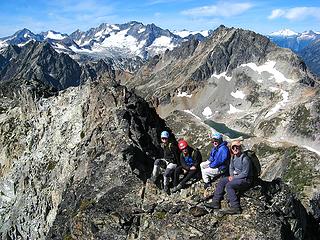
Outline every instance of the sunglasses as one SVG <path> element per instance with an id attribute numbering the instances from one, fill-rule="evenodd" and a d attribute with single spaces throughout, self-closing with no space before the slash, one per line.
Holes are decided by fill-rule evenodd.
<path id="1" fill-rule="evenodd" d="M 242 147 L 239 146 L 232 146 L 232 150 L 238 150 Z"/>
<path id="2" fill-rule="evenodd" d="M 168 138 L 160 138 L 163 140 L 168 140 Z"/>
<path id="3" fill-rule="evenodd" d="M 212 144 L 219 144 L 219 141 L 212 141 Z"/>

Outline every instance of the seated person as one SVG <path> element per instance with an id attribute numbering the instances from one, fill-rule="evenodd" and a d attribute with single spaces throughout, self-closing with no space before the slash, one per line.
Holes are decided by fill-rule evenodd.
<path id="1" fill-rule="evenodd" d="M 174 187 L 171 192 L 175 192 L 181 189 L 185 186 L 186 182 L 196 175 L 199 170 L 199 165 L 201 161 L 201 153 L 197 150 L 193 149 L 192 147 L 188 146 L 188 144 L 185 140 L 181 140 L 178 142 L 178 146 L 181 151 L 180 158 L 180 162 L 181 166 L 179 166 L 175 169 L 174 176 Z M 181 181 L 179 184 L 179 177 L 182 172 L 185 176 Z"/>
<path id="2" fill-rule="evenodd" d="M 165 166 L 165 170 L 163 174 L 164 184 L 164 192 L 168 192 L 169 188 L 169 184 L 170 178 L 174 171 L 177 166 L 178 159 L 179 157 L 179 153 L 177 145 L 173 141 L 169 140 L 170 135 L 168 131 L 163 131 L 161 134 L 161 146 L 163 154 L 162 158 L 158 159 L 155 160 L 152 175 L 150 180 L 154 183 L 155 183 L 157 179 L 160 174 L 160 166 L 163 165 Z"/>
<path id="3" fill-rule="evenodd" d="M 230 158 L 230 154 L 228 146 L 226 141 L 223 141 L 223 137 L 221 133 L 216 133 L 212 135 L 212 141 L 213 147 L 211 151 L 209 159 L 206 161 L 201 163 L 200 166 L 203 182 L 204 180 L 204 187 L 205 189 L 211 186 L 210 179 L 219 176 L 223 174 L 227 174 L 228 167 Z"/>
<path id="4" fill-rule="evenodd" d="M 205 203 L 206 207 L 214 209 L 221 209 L 221 201 L 223 198 L 225 191 L 227 192 L 230 203 L 230 208 L 224 211 L 224 213 L 229 214 L 237 214 L 241 213 L 240 200 L 236 193 L 236 191 L 249 189 L 251 185 L 252 179 L 252 171 L 251 162 L 247 155 L 242 152 L 241 142 L 237 140 L 231 143 L 231 150 L 233 155 L 231 159 L 229 168 L 230 176 L 221 178 L 217 185 L 214 194 L 212 203 Z"/>

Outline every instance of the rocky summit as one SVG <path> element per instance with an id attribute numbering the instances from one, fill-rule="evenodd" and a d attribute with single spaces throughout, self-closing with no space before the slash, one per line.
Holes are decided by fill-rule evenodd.
<path id="1" fill-rule="evenodd" d="M 154 57 L 147 62 L 124 59 L 116 62 L 111 59 L 77 61 L 65 54 L 57 52 L 49 43 L 30 42 L 22 46 L 8 46 L 0 56 L 0 239 L 248 239 L 318 239 L 320 223 L 320 185 L 319 125 L 319 81 L 292 51 L 275 46 L 269 39 L 250 31 L 221 26 L 202 42 L 195 39 L 181 43 L 179 47 Z M 224 134 L 225 140 L 244 139 L 244 146 L 255 151 L 262 166 L 262 173 L 256 185 L 248 191 L 240 192 L 242 214 L 227 215 L 224 208 L 228 206 L 226 197 L 222 203 L 223 210 L 215 211 L 205 208 L 204 203 L 210 200 L 217 181 L 206 192 L 198 175 L 189 181 L 186 187 L 177 192 L 168 194 L 163 191 L 162 181 L 158 180 L 155 185 L 149 179 L 154 161 L 161 154 L 160 133 L 165 129 L 174 134 L 175 139 L 184 138 L 192 146 L 200 150 L 203 160 L 207 159 L 211 146 L 208 134 L 218 131 Z M 118 69 L 115 64 L 124 64 Z"/>

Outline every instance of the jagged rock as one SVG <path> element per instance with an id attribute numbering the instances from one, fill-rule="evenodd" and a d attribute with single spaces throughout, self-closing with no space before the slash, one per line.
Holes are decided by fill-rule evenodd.
<path id="1" fill-rule="evenodd" d="M 72 86 L 78 86 L 80 82 L 80 66 L 67 55 L 63 54 L 59 54 L 47 43 L 31 42 L 21 48 L 21 52 L 13 59 L 9 63 L 0 73 L 1 81 L 10 81 L 16 79 L 22 79 L 39 81 L 48 86 L 53 87 L 59 90 Z"/>
<path id="2" fill-rule="evenodd" d="M 0 233 L 15 240 L 19 234 L 23 238 L 42 239 L 62 239 L 70 235 L 85 238 L 101 234 L 107 238 L 114 236 L 126 236 L 135 217 L 133 210 L 141 207 L 141 189 L 153 166 L 152 158 L 159 154 L 159 134 L 165 127 L 165 123 L 144 100 L 111 81 L 90 82 L 79 88 L 71 88 L 54 97 L 34 102 L 32 98 L 27 102 L 2 114 L 0 119 L 1 171 L 0 189 L 2 193 L 0 204 L 3 210 L 0 215 L 1 228 Z M 81 223 L 90 228 L 82 232 Z M 105 229 L 104 233 L 96 229 Z M 91 234 L 91 226 L 95 232 Z"/>
<path id="3" fill-rule="evenodd" d="M 208 214 L 208 211 L 203 208 L 195 206 L 196 207 L 191 207 L 189 211 L 189 213 L 195 217 L 200 217 L 205 215 Z"/>

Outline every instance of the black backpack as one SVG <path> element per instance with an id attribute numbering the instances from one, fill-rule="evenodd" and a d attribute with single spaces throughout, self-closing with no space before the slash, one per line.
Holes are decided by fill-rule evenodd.
<path id="1" fill-rule="evenodd" d="M 253 180 L 257 180 L 261 174 L 261 165 L 259 160 L 254 151 L 250 150 L 247 150 L 243 153 L 247 155 L 251 162 L 252 170 Z"/>

